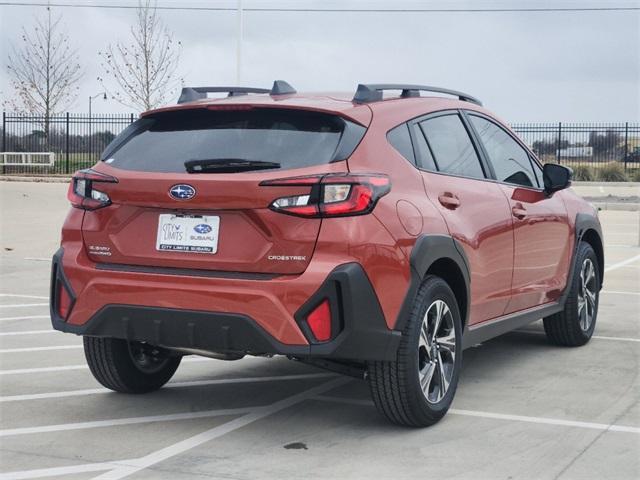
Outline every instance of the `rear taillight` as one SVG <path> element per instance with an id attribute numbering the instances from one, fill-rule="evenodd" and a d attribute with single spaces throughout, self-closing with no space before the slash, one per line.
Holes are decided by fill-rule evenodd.
<path id="1" fill-rule="evenodd" d="M 390 180 L 386 175 L 378 174 L 329 174 L 316 176 L 298 177 L 272 180 L 261 182 L 260 186 L 273 186 L 310 187 L 310 191 L 304 194 L 277 198 L 271 203 L 270 208 L 275 211 L 291 215 L 314 218 L 349 216 L 366 214 L 371 212 L 379 199 L 390 191 Z"/>
<path id="2" fill-rule="evenodd" d="M 74 175 L 70 184 L 67 196 L 73 207 L 89 210 L 93 210 L 111 205 L 111 201 L 107 193 L 100 190 L 100 184 L 109 183 L 116 183 L 119 181 L 114 177 L 100 173 L 90 169 L 77 171 Z"/>

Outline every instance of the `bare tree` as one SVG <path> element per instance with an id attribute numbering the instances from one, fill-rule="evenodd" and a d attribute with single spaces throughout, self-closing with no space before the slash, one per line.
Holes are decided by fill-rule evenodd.
<path id="1" fill-rule="evenodd" d="M 101 65 L 106 75 L 114 80 L 119 88 L 111 90 L 103 77 L 97 77 L 107 92 L 119 103 L 142 110 L 147 110 L 163 104 L 169 95 L 174 95 L 181 81 L 176 75 L 180 55 L 181 43 L 175 41 L 172 33 L 158 16 L 155 1 L 147 0 L 138 0 L 137 21 L 131 28 L 131 42 L 110 44 L 104 52 L 98 52 L 102 60 Z"/>
<path id="2" fill-rule="evenodd" d="M 70 106 L 76 99 L 82 72 L 77 51 L 71 47 L 69 37 L 61 28 L 61 15 L 53 19 L 51 10 L 48 6 L 45 18 L 36 18 L 35 25 L 30 31 L 23 27 L 20 46 L 13 43 L 7 67 L 15 93 L 14 97 L 4 102 L 4 105 L 16 110 L 24 110 L 31 114 L 43 116 L 43 123 L 45 138 L 49 138 L 50 117 Z"/>

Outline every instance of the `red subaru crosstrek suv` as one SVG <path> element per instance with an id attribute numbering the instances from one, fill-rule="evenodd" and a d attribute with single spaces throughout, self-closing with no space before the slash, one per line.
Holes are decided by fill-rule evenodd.
<path id="1" fill-rule="evenodd" d="M 277 80 L 271 90 L 234 87 L 185 88 L 177 105 L 146 112 L 113 141 L 93 168 L 75 173 L 68 194 L 72 207 L 63 227 L 61 247 L 52 260 L 51 313 L 54 329 L 83 335 L 86 358 L 94 377 L 106 387 L 119 392 L 140 393 L 158 389 L 172 377 L 183 355 L 194 354 L 229 360 L 248 355 L 280 355 L 368 380 L 377 409 L 391 421 L 408 426 L 428 426 L 447 412 L 455 393 L 465 348 L 542 318 L 550 342 L 571 346 L 586 344 L 594 330 L 603 275 L 603 240 L 596 209 L 570 191 L 571 170 L 555 164 L 542 165 L 524 143 L 474 98 L 461 92 L 418 85 L 359 85 L 354 97 L 298 94 L 288 83 Z M 206 98 L 209 92 L 227 92 L 227 98 Z M 422 96 L 420 92 L 434 92 L 455 97 Z M 382 97 L 387 90 L 400 92 L 399 97 Z"/>

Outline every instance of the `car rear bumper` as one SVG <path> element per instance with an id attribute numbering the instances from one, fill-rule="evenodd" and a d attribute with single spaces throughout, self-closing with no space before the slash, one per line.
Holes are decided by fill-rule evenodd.
<path id="1" fill-rule="evenodd" d="M 53 257 L 51 291 L 51 314 L 53 326 L 56 330 L 82 335 L 121 338 L 133 341 L 143 341 L 169 348 L 206 351 L 220 353 L 276 354 L 361 361 L 370 360 L 395 360 L 401 333 L 388 328 L 378 300 L 365 272 L 358 263 L 345 263 L 328 270 L 326 265 L 311 265 L 303 275 L 263 279 L 222 276 L 200 276 L 180 274 L 154 273 L 152 269 L 124 271 L 125 267 L 114 270 L 99 270 L 86 257 L 82 248 L 75 251 L 72 245 L 71 251 L 59 250 Z M 303 334 L 306 314 L 326 298 L 330 302 L 334 335 L 328 342 L 317 343 Z M 57 314 L 56 293 L 59 283 L 63 284 L 72 297 L 72 310 L 66 321 Z"/>

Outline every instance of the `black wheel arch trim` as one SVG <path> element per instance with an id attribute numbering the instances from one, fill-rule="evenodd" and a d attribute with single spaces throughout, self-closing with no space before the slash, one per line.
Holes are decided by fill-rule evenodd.
<path id="1" fill-rule="evenodd" d="M 447 260 L 455 263 L 464 280 L 465 298 L 461 300 L 464 307 L 460 309 L 464 328 L 467 323 L 470 305 L 470 272 L 469 263 L 462 247 L 458 241 L 449 235 L 433 234 L 422 234 L 416 241 L 410 255 L 410 265 L 411 277 L 408 290 L 400 310 L 395 327 L 396 330 L 403 330 L 410 314 L 416 294 L 424 278 L 431 267 L 439 260 Z"/>
<path id="2" fill-rule="evenodd" d="M 570 276 L 568 276 L 567 287 L 570 287 L 569 279 L 573 277 L 573 273 L 576 267 L 575 263 L 577 251 L 580 243 L 584 238 L 588 237 L 587 243 L 591 244 L 596 254 L 598 261 L 600 280 L 599 288 L 602 288 L 604 280 L 604 245 L 602 229 L 599 221 L 596 216 L 585 213 L 577 213 L 575 221 L 575 225 L 576 239 L 573 251 L 570 273 Z M 567 297 L 569 288 L 567 288 L 563 295 Z"/>

